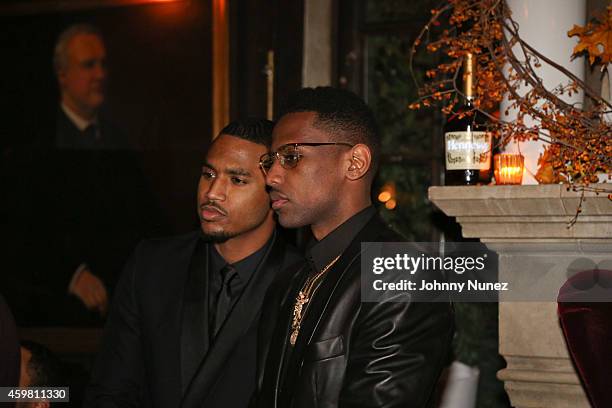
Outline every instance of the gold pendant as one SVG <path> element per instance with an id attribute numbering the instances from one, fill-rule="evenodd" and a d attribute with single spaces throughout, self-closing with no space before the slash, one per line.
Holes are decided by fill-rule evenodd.
<path id="1" fill-rule="evenodd" d="M 295 345 L 298 337 L 303 317 L 305 311 L 304 307 L 310 300 L 317 288 L 316 284 L 329 268 L 331 268 L 340 257 L 340 254 L 334 259 L 317 274 L 308 278 L 304 284 L 303 288 L 299 292 L 294 305 L 293 316 L 291 327 L 290 343 L 292 347 Z"/>
<path id="2" fill-rule="evenodd" d="M 300 291 L 297 298 L 295 303 L 293 312 L 292 331 L 290 338 L 290 342 L 292 346 L 295 345 L 299 331 L 300 326 L 302 318 L 302 314 L 304 306 L 309 300 L 309 299 L 303 291 Z"/>
<path id="3" fill-rule="evenodd" d="M 299 327 L 297 328 L 292 330 L 292 332 L 290 336 L 290 342 L 291 346 L 295 346 L 299 332 Z"/>
<path id="4" fill-rule="evenodd" d="M 298 323 L 298 322 L 302 320 L 302 314 L 304 305 L 309 301 L 308 297 L 301 291 L 300 291 L 297 300 L 296 298 L 296 303 L 294 306 L 293 321 L 294 325 Z"/>

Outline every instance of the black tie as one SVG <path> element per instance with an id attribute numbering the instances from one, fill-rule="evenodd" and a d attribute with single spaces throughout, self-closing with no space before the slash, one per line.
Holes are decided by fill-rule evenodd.
<path id="1" fill-rule="evenodd" d="M 233 279 L 236 275 L 236 270 L 231 264 L 227 264 L 221 269 L 222 283 L 221 288 L 217 297 L 215 312 L 214 327 L 214 336 L 216 336 L 225 319 L 226 318 L 231 306 L 232 292 L 231 284 Z"/>

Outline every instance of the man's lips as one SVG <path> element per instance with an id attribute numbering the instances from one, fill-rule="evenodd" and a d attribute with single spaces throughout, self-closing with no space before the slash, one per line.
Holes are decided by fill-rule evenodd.
<path id="1" fill-rule="evenodd" d="M 274 210 L 277 210 L 284 206 L 289 200 L 286 196 L 276 191 L 272 191 L 270 194 L 271 201 L 271 205 Z"/>
<path id="2" fill-rule="evenodd" d="M 220 219 L 226 216 L 227 215 L 225 212 L 218 208 L 210 205 L 205 205 L 200 207 L 201 213 L 201 218 L 206 221 L 215 221 Z"/>

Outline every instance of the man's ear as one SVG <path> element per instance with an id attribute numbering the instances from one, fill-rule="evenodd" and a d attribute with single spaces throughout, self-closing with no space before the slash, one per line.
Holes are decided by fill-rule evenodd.
<path id="1" fill-rule="evenodd" d="M 61 90 L 61 87 L 62 89 L 64 85 L 66 80 L 66 72 L 65 68 L 61 68 L 56 71 L 56 77 Z"/>
<path id="2" fill-rule="evenodd" d="M 371 166 L 372 155 L 369 147 L 364 144 L 356 144 L 351 150 L 349 159 L 349 163 L 346 174 L 347 178 L 351 180 L 356 180 L 362 178 L 368 171 Z"/>

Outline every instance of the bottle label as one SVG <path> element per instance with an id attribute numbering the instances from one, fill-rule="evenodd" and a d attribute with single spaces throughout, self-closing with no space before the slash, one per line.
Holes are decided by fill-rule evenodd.
<path id="1" fill-rule="evenodd" d="M 446 170 L 489 170 L 491 165 L 491 133 L 482 131 L 456 131 L 445 133 Z"/>

